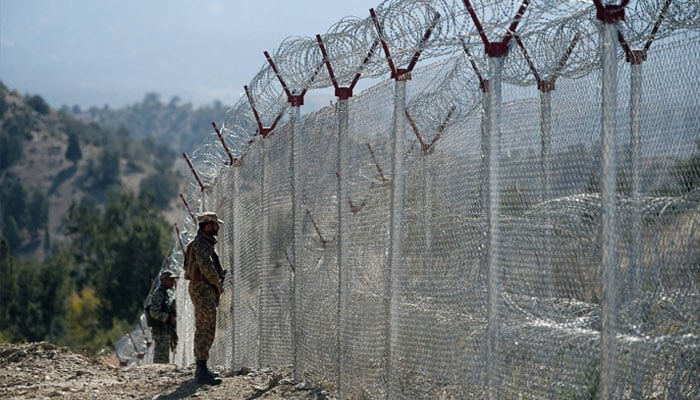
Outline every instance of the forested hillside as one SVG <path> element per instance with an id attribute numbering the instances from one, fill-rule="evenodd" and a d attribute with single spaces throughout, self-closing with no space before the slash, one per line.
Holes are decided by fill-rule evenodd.
<path id="1" fill-rule="evenodd" d="M 155 93 L 148 93 L 140 103 L 136 103 L 123 108 L 112 109 L 107 106 L 101 108 L 92 107 L 87 110 L 82 110 L 76 106 L 71 108 L 63 107 L 62 111 L 88 123 L 93 122 L 110 129 L 127 129 L 133 137 L 138 139 L 150 137 L 157 143 L 166 144 L 179 153 L 190 151 L 198 146 L 205 138 L 207 134 L 211 134 L 211 122 L 219 123 L 224 116 L 228 108 L 218 101 L 214 101 L 212 104 L 196 108 L 189 102 L 184 102 L 177 96 L 172 98 L 167 102 L 162 102 L 159 95 Z"/>
<path id="2" fill-rule="evenodd" d="M 184 179 L 175 167 L 176 151 L 148 136 L 135 139 L 126 128 L 110 129 L 95 123 L 85 123 L 68 114 L 51 109 L 40 95 L 22 95 L 0 84 L 0 283 L 0 343 L 6 342 L 46 340 L 93 352 L 106 347 L 131 327 L 141 312 L 142 304 L 175 236 L 173 230 L 164 213 L 179 206 L 177 194 Z"/>

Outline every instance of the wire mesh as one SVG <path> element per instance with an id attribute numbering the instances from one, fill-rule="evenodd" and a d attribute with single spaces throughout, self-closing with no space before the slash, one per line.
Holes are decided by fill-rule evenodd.
<path id="1" fill-rule="evenodd" d="M 339 398 L 694 398 L 699 396 L 700 346 L 700 198 L 698 62 L 700 51 L 696 2 L 653 0 L 619 2 L 442 1 L 385 1 L 375 9 L 379 28 L 371 18 L 344 18 L 321 36 L 340 87 L 350 84 L 359 72 L 364 77 L 390 76 L 388 58 L 378 42 L 383 38 L 396 68 L 406 68 L 419 54 L 421 61 L 404 81 L 387 80 L 296 120 L 276 76 L 265 66 L 250 85 L 253 103 L 266 127 L 283 112 L 279 125 L 263 140 L 248 101 L 241 101 L 227 114 L 222 131 L 242 163 L 224 167 L 227 157 L 211 136 L 192 154 L 193 163 L 210 189 L 191 184 L 187 197 L 198 209 L 216 209 L 225 221 L 218 248 L 229 271 L 219 309 L 217 341 L 211 352 L 214 363 L 235 368 L 294 363 L 295 377 L 338 390 Z M 295 37 L 284 42 L 273 57 L 293 90 L 331 86 L 315 39 Z M 178 364 L 191 363 L 192 325 L 185 284 L 179 284 Z M 603 25 L 599 13 L 624 3 L 625 18 Z M 488 46 L 511 35 L 504 58 L 486 57 Z M 298 141 L 298 168 L 292 169 L 292 138 Z M 182 236 L 191 237 L 195 229 L 184 216 Z M 401 143 L 398 161 L 393 155 L 395 130 Z M 629 57 L 632 50 L 644 50 L 644 58 Z M 480 32 L 467 6 L 471 7 L 482 27 Z M 292 208 L 301 214 L 295 227 Z"/>

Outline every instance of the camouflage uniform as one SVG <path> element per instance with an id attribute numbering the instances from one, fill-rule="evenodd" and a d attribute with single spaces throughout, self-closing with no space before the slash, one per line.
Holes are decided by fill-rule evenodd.
<path id="1" fill-rule="evenodd" d="M 174 299 L 169 294 L 168 290 L 160 286 L 151 296 L 147 308 L 147 320 L 150 327 L 152 336 L 155 343 L 153 363 L 169 363 L 169 359 L 171 344 L 173 339 L 172 335 L 175 330 L 175 326 L 170 323 L 170 317 L 176 315 L 175 304 Z"/>
<path id="2" fill-rule="evenodd" d="M 200 230 L 194 239 L 187 247 L 185 259 L 185 278 L 189 280 L 189 293 L 194 307 L 195 323 L 194 354 L 197 361 L 208 361 L 210 348 L 214 340 L 216 323 L 216 310 L 219 300 L 219 291 L 223 291 L 222 283 L 224 273 L 220 263 L 219 257 L 214 248 L 216 241 L 213 237 L 206 234 Z"/>

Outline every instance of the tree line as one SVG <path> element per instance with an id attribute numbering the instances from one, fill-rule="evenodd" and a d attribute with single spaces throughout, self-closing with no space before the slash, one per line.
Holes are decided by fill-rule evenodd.
<path id="1" fill-rule="evenodd" d="M 172 231 L 151 198 L 144 195 L 123 192 L 110 195 L 105 205 L 100 205 L 86 197 L 84 201 L 72 205 L 66 219 L 68 241 L 53 247 L 51 254 L 42 262 L 14 256 L 7 240 L 0 236 L 0 313 L 0 343 L 47 340 L 93 354 L 108 347 L 134 324 L 142 310 L 142 303 L 160 267 L 172 236 Z"/>
<path id="2" fill-rule="evenodd" d="M 211 122 L 219 122 L 229 108 L 219 101 L 196 108 L 189 102 L 184 102 L 177 96 L 172 97 L 168 102 L 162 102 L 158 93 L 147 93 L 142 101 L 122 108 L 113 109 L 106 105 L 101 108 L 95 107 L 83 110 L 77 105 L 72 107 L 64 106 L 61 109 L 64 113 L 75 116 L 85 121 L 94 122 L 106 128 L 111 129 L 125 128 L 137 139 L 150 137 L 157 143 L 167 145 L 178 153 L 191 150 L 198 147 L 207 135 L 212 133 Z"/>
<path id="3" fill-rule="evenodd" d="M 0 283 L 0 343 L 46 340 L 92 354 L 109 347 L 131 328 L 142 312 L 143 303 L 169 249 L 174 232 L 162 213 L 176 200 L 182 176 L 174 169 L 175 150 L 149 136 L 135 139 L 125 127 L 110 129 L 93 122 L 87 123 L 65 113 L 52 111 L 40 96 L 17 96 L 0 83 Z M 31 141 L 43 140 L 48 137 L 65 141 L 63 157 L 67 162 L 61 164 L 49 189 L 37 187 L 31 178 L 19 178 L 14 167 L 25 156 Z M 50 237 L 48 222 L 51 211 L 48 200 L 55 195 L 54 188 L 67 182 L 72 177 L 74 200 L 66 214 L 60 216 L 62 236 Z M 122 182 L 134 172 L 143 177 L 137 191 L 130 191 Z M 43 242 L 43 257 L 37 257 L 35 243 Z"/>

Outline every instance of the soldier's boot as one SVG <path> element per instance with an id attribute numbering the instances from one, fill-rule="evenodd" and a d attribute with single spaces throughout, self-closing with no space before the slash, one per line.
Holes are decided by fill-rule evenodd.
<path id="1" fill-rule="evenodd" d="M 195 381 L 199 384 L 218 385 L 222 383 L 222 379 L 211 374 L 207 367 L 207 360 L 196 361 Z"/>

